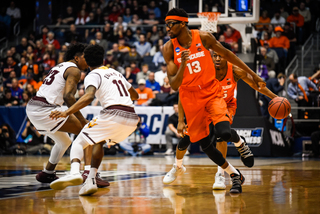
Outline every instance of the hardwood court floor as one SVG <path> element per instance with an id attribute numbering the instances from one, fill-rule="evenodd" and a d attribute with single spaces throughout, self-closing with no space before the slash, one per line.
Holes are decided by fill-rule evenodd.
<path id="1" fill-rule="evenodd" d="M 255 165 L 252 169 L 244 167 L 237 157 L 228 160 L 241 171 L 246 179 L 243 189 L 243 193 L 239 195 L 229 195 L 230 179 L 226 178 L 228 186 L 226 191 L 212 191 L 212 185 L 217 167 L 213 165 L 209 159 L 203 156 L 191 156 L 186 158 L 184 163 L 187 168 L 186 173 L 178 178 L 172 185 L 162 185 L 162 179 L 164 174 L 171 169 L 174 157 L 114 157 L 106 156 L 102 163 L 101 176 L 110 181 L 111 186 L 100 190 L 90 197 L 79 197 L 78 192 L 81 186 L 69 187 L 62 191 L 51 190 L 47 185 L 42 185 L 35 180 L 35 174 L 42 169 L 48 158 L 39 156 L 15 157 L 9 157 L 0 157 L 0 213 L 17 214 L 23 213 L 50 214 L 60 213 L 77 214 L 87 213 L 91 214 L 110 213 L 119 214 L 185 213 L 198 214 L 215 213 L 221 214 L 228 213 L 250 213 L 254 214 L 261 213 L 300 213 L 307 214 L 320 213 L 320 160 L 311 160 L 272 158 L 256 158 Z M 63 171 L 70 169 L 69 158 L 65 156 L 57 168 L 61 176 Z"/>

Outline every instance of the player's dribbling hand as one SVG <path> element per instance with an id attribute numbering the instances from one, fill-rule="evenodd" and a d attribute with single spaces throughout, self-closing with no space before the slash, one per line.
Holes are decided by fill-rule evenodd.
<path id="1" fill-rule="evenodd" d="M 177 131 L 180 136 L 183 137 L 185 136 L 185 130 L 187 130 L 187 125 L 183 122 L 178 122 Z"/>
<path id="2" fill-rule="evenodd" d="M 61 117 L 67 117 L 68 116 L 64 110 L 64 112 L 56 111 L 52 111 L 50 115 L 49 116 L 50 118 L 54 120 L 55 119 L 56 120 Z"/>
<path id="3" fill-rule="evenodd" d="M 181 64 L 184 63 L 185 63 L 189 60 L 189 56 L 190 52 L 189 50 L 185 50 L 181 52 Z"/>

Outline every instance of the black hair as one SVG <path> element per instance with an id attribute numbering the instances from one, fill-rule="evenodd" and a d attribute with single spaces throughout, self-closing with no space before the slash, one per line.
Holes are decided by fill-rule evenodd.
<path id="1" fill-rule="evenodd" d="M 81 56 L 83 53 L 86 47 L 86 45 L 85 44 L 77 43 L 79 44 L 70 45 L 64 56 L 64 60 L 67 61 L 73 60 L 75 56 Z"/>
<path id="2" fill-rule="evenodd" d="M 104 54 L 104 50 L 102 46 L 95 44 L 97 45 L 89 45 L 84 51 L 84 57 L 88 65 L 91 67 L 101 66 L 103 63 Z"/>
<path id="3" fill-rule="evenodd" d="M 231 51 L 232 51 L 231 45 L 227 43 L 224 42 L 220 42 L 223 47 Z"/>
<path id="4" fill-rule="evenodd" d="M 297 74 L 293 74 L 293 78 L 296 79 L 298 78 Z"/>
<path id="5" fill-rule="evenodd" d="M 168 16 L 179 16 L 188 18 L 188 14 L 187 13 L 184 9 L 178 8 L 173 8 L 165 15 Z"/>

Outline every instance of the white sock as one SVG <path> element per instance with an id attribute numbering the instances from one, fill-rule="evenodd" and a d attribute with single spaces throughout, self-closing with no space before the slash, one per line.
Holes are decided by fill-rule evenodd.
<path id="1" fill-rule="evenodd" d="M 175 162 L 177 167 L 180 168 L 182 167 L 183 159 L 179 159 L 175 158 Z"/>
<path id="2" fill-rule="evenodd" d="M 222 176 L 224 176 L 224 170 L 219 166 L 218 165 L 218 169 L 217 173 L 221 173 Z"/>
<path id="3" fill-rule="evenodd" d="M 90 168 L 90 174 L 89 172 L 88 178 L 95 178 L 98 170 L 97 168 Z"/>
<path id="4" fill-rule="evenodd" d="M 91 165 L 85 165 L 84 169 L 85 171 L 89 171 L 91 167 Z"/>
<path id="5" fill-rule="evenodd" d="M 228 167 L 224 169 L 229 175 L 234 173 L 238 175 L 239 175 L 238 171 L 229 163 Z"/>
<path id="6" fill-rule="evenodd" d="M 42 171 L 48 174 L 53 174 L 54 173 L 54 169 L 53 171 L 45 169 Z"/>
<path id="7" fill-rule="evenodd" d="M 241 146 L 243 142 L 241 138 L 240 139 L 238 142 L 235 143 L 234 141 L 234 145 L 237 147 L 240 147 Z"/>
<path id="8" fill-rule="evenodd" d="M 70 174 L 76 174 L 80 173 L 80 163 L 78 162 L 73 162 L 72 164 L 71 162 L 71 167 Z"/>

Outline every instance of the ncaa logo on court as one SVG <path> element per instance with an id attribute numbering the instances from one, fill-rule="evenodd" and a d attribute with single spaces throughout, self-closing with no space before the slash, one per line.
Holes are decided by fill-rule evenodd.
<path id="1" fill-rule="evenodd" d="M 180 52 L 180 48 L 178 47 L 174 50 L 178 53 Z"/>
<path id="2" fill-rule="evenodd" d="M 242 128 L 236 129 L 238 128 L 233 129 L 239 134 L 237 135 L 243 136 L 246 140 L 247 144 L 252 147 L 258 147 L 262 144 L 263 140 L 263 130 L 265 129 L 258 127 L 254 128 Z M 233 142 L 232 144 L 231 142 L 229 146 L 234 146 Z"/>

